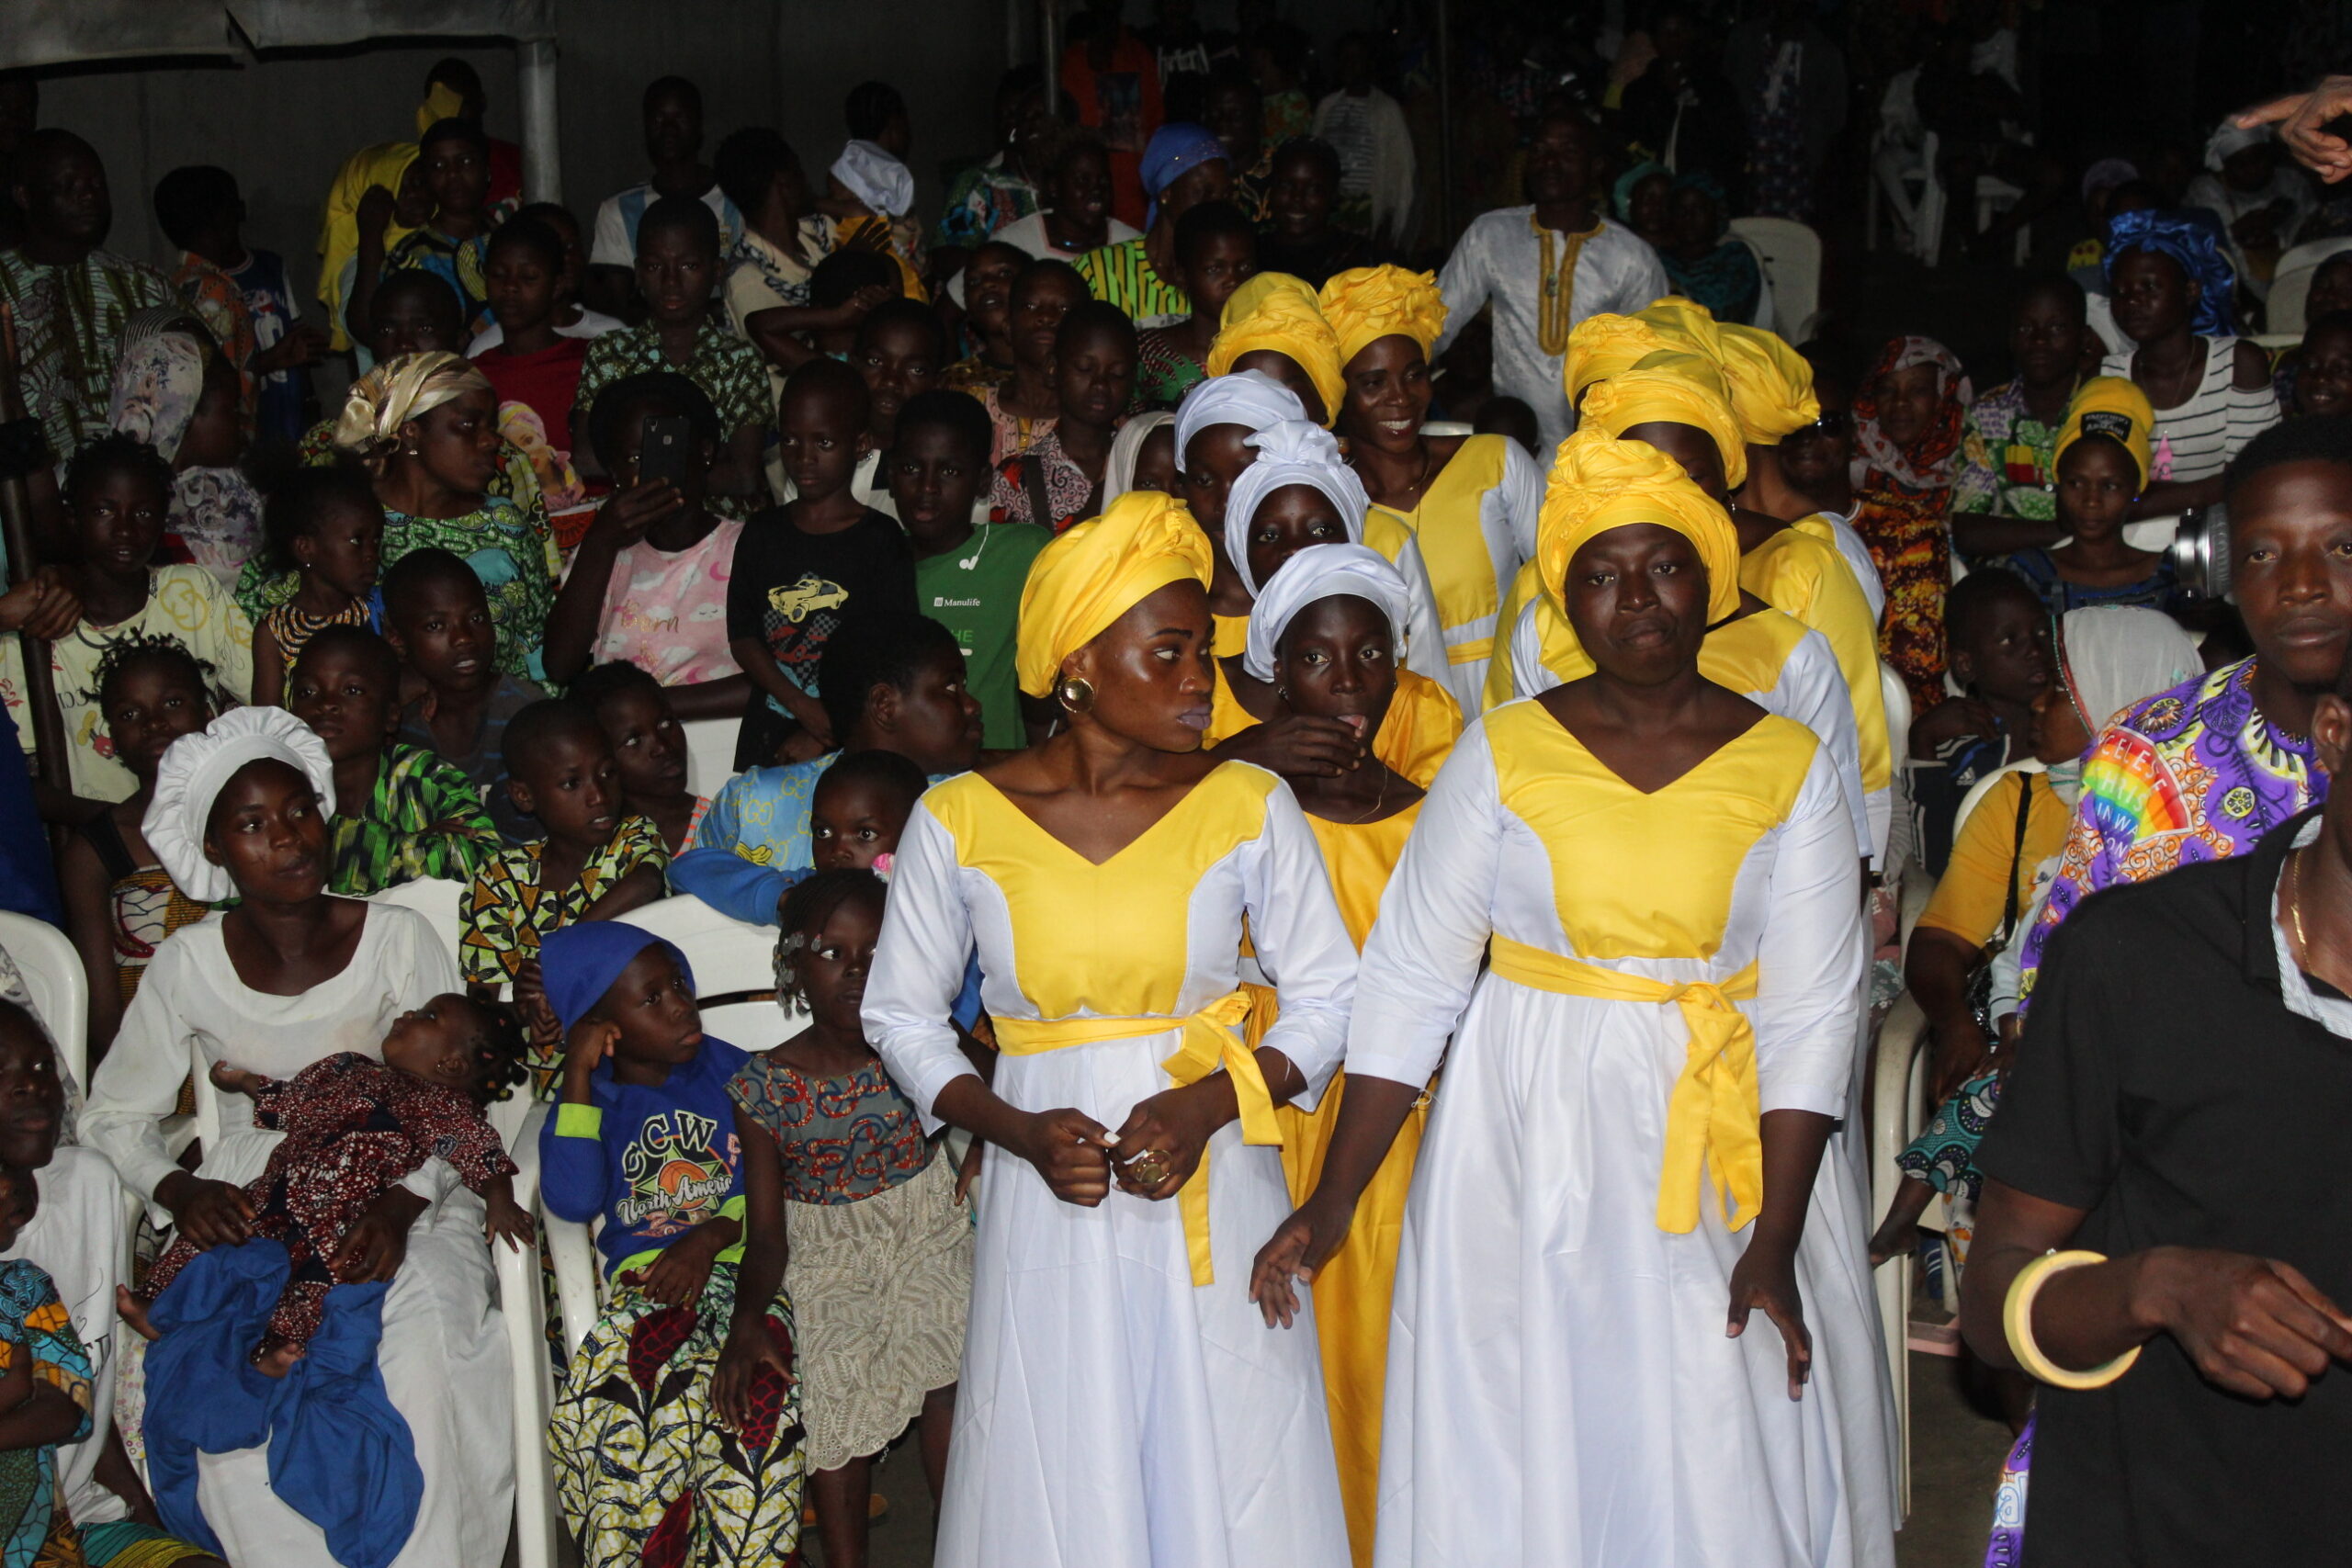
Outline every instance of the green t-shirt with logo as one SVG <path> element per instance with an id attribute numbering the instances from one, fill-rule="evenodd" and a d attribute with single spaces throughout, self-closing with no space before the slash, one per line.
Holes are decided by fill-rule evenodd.
<path id="1" fill-rule="evenodd" d="M 1026 744 L 1015 671 L 1015 643 L 1020 599 L 1033 560 L 1053 536 L 1047 529 L 1032 524 L 992 524 L 980 526 L 961 546 L 916 562 L 918 612 L 946 626 L 954 634 L 966 658 L 970 690 L 983 709 L 984 746 L 991 750 L 1018 750 Z"/>

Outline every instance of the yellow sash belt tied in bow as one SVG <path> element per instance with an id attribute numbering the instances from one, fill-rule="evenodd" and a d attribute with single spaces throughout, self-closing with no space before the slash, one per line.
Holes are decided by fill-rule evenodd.
<path id="1" fill-rule="evenodd" d="M 1732 1003 L 1757 996 L 1758 973 L 1753 962 L 1721 983 L 1670 983 L 1594 965 L 1497 936 L 1492 943 L 1492 969 L 1505 979 L 1554 993 L 1595 998 L 1679 1007 L 1690 1033 L 1686 1057 L 1669 1100 L 1657 1218 L 1660 1230 L 1687 1234 L 1698 1225 L 1703 1171 L 1711 1176 L 1726 1225 L 1736 1231 L 1757 1218 L 1763 1196 L 1760 1104 L 1753 1025 Z"/>
<path id="2" fill-rule="evenodd" d="M 1179 1050 L 1160 1064 L 1176 1087 L 1190 1086 L 1223 1066 L 1233 1079 L 1245 1145 L 1279 1145 L 1283 1142 L 1270 1090 L 1253 1054 L 1241 1038 L 1240 1030 L 1250 1012 L 1250 998 L 1238 988 L 1187 1017 L 1098 1018 L 1082 1016 L 1046 1021 L 999 1018 L 994 1021 L 999 1049 L 1008 1055 L 1023 1055 L 1113 1041 L 1141 1038 L 1182 1029 Z M 1208 1229 L 1208 1152 L 1204 1146 L 1198 1166 L 1177 1194 L 1194 1286 L 1214 1283 Z"/>

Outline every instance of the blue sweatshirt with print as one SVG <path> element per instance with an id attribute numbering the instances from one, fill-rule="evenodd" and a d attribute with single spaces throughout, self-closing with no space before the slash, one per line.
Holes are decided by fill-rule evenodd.
<path id="1" fill-rule="evenodd" d="M 674 1067 L 659 1087 L 618 1084 L 609 1060 L 594 1069 L 590 1104 L 559 1104 L 540 1131 L 541 1191 L 547 1209 L 560 1218 L 578 1223 L 605 1220 L 597 1243 L 610 1277 L 638 1267 L 709 1219 L 742 1216 L 744 1201 L 733 1109 L 725 1087 L 746 1062 L 746 1052 L 707 1035 L 691 1061 Z M 722 1262 L 741 1256 L 741 1241 L 718 1255 Z"/>

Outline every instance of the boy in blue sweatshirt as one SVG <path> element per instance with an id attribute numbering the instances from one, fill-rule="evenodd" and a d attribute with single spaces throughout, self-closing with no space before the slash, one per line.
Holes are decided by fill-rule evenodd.
<path id="1" fill-rule="evenodd" d="M 558 1109 L 541 1131 L 542 1201 L 560 1219 L 605 1223 L 597 1242 L 613 1285 L 610 1302 L 574 1355 L 550 1425 L 560 1506 L 588 1568 L 613 1568 L 662 1557 L 658 1545 L 692 1540 L 681 1561 L 789 1560 L 797 1540 L 805 1463 L 794 1385 L 768 1371 L 742 1427 L 727 1431 L 710 1401 L 711 1381 L 732 1317 L 744 1199 L 732 1109 L 724 1087 L 748 1059 L 736 1046 L 703 1035 L 689 963 L 674 946 L 621 920 L 564 926 L 544 938 L 539 959 L 547 998 L 566 1038 Z M 790 1364 L 789 1308 L 781 1297 L 769 1306 L 768 1329 Z"/>

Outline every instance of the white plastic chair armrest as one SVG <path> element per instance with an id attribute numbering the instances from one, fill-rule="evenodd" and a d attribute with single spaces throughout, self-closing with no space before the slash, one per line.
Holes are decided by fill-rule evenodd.
<path id="1" fill-rule="evenodd" d="M 555 1568 L 559 1531 L 552 1473 L 545 1438 L 552 1411 L 553 1380 L 547 1342 L 545 1298 L 537 1247 L 516 1250 L 502 1240 L 492 1243 L 494 1269 L 511 1362 L 515 1475 L 515 1568 Z M 525 1103 L 518 1119 L 507 1103 L 494 1108 L 493 1121 L 503 1128 L 514 1127 L 506 1142 L 519 1170 L 514 1179 L 515 1201 L 527 1212 L 537 1211 L 540 1127 L 551 1109 L 544 1103 Z"/>

